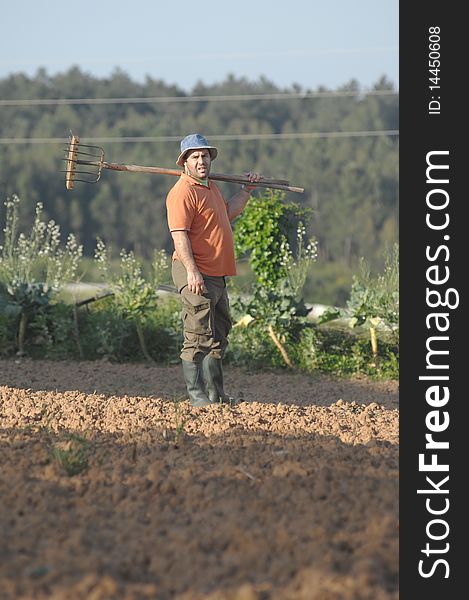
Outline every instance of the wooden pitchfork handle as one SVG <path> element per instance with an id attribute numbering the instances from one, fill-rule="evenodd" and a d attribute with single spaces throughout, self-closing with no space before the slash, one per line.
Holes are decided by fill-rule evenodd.
<path id="1" fill-rule="evenodd" d="M 290 186 L 287 180 L 283 180 L 264 178 L 260 181 L 255 183 L 250 182 L 247 177 L 239 175 L 233 175 L 221 173 L 210 173 L 209 179 L 242 184 L 253 185 L 257 187 L 263 187 L 303 193 L 305 188 Z M 110 163 L 103 161 L 102 168 L 119 171 L 134 172 L 139 172 L 179 176 L 184 172 L 180 170 L 157 167 L 148 167 L 144 166 Z"/>

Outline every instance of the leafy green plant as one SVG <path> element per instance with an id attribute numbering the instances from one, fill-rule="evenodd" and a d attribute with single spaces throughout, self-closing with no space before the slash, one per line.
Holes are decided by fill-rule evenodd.
<path id="1" fill-rule="evenodd" d="M 90 444 L 85 438 L 77 434 L 72 433 L 67 435 L 65 440 L 53 445 L 51 449 L 51 456 L 66 472 L 70 476 L 76 475 L 82 472 L 88 467 L 88 463 Z"/>
<path id="2" fill-rule="evenodd" d="M 365 260 L 361 259 L 359 271 L 353 278 L 350 296 L 345 309 L 337 308 L 328 310 L 319 318 L 318 322 L 323 323 L 340 318 L 347 319 L 351 328 L 362 326 L 368 327 L 373 355 L 377 363 L 378 349 L 377 329 L 379 329 L 389 336 L 392 342 L 398 345 L 399 339 L 399 258 L 398 245 L 397 243 L 387 255 L 383 272 L 373 277 Z"/>
<path id="3" fill-rule="evenodd" d="M 53 302 L 66 283 L 75 279 L 83 249 L 77 242 L 74 234 L 69 234 L 64 248 L 61 247 L 60 227 L 51 219 L 47 224 L 42 219 L 43 203 L 37 203 L 33 225 L 29 235 L 18 232 L 18 211 L 20 200 L 18 196 L 14 195 L 6 200 L 6 224 L 4 230 L 4 244 L 0 249 L 0 283 L 3 308 L 11 315 L 15 315 L 17 322 L 17 348 L 19 356 L 24 354 L 27 325 L 38 313 L 44 310 Z"/>
<path id="4" fill-rule="evenodd" d="M 155 251 L 152 263 L 152 272 L 148 281 L 144 275 L 142 266 L 132 251 L 120 250 L 120 268 L 117 274 L 110 269 L 108 251 L 104 242 L 98 238 L 95 253 L 95 257 L 102 277 L 113 293 L 112 303 L 123 319 L 132 323 L 135 327 L 143 355 L 149 361 L 153 360 L 148 351 L 144 333 L 144 327 L 150 312 L 155 310 L 157 303 L 157 288 L 163 278 L 163 274 L 168 267 L 165 250 Z"/>
<path id="5" fill-rule="evenodd" d="M 168 363 L 175 363 L 179 364 L 180 359 L 179 355 L 181 346 L 183 342 L 183 334 L 181 326 L 181 309 L 180 298 L 173 295 L 160 297 L 156 309 L 150 313 L 147 323 L 147 327 L 151 333 L 152 346 L 151 347 L 151 353 L 156 361 Z"/>
<path id="6" fill-rule="evenodd" d="M 254 320 L 245 326 L 241 321 L 237 321 L 230 334 L 230 341 L 225 359 L 227 363 L 232 363 L 238 366 L 242 366 L 250 371 L 254 371 L 267 368 L 280 368 L 285 366 L 285 362 L 270 336 L 265 325 Z"/>
<path id="7" fill-rule="evenodd" d="M 109 297 L 79 309 L 78 321 L 80 330 L 80 337 L 84 356 L 91 360 L 104 358 L 112 360 L 131 360 L 137 356 L 141 357 L 141 350 L 138 339 L 133 343 L 132 335 L 136 336 L 135 326 L 129 321 L 124 319 L 116 310 L 111 297 Z"/>
<path id="8" fill-rule="evenodd" d="M 116 307 L 113 294 L 81 306 L 77 310 L 74 305 L 52 305 L 48 313 L 37 317 L 31 327 L 32 357 L 41 350 L 43 356 L 54 358 L 78 358 L 84 358 L 88 360 L 105 359 L 118 362 L 139 361 L 143 358 L 140 340 L 134 322 L 123 317 L 121 310 Z M 142 328 L 147 350 L 153 361 L 164 363 L 178 363 L 182 337 L 180 322 L 180 298 L 165 294 L 158 297 L 156 305 L 147 312 Z M 79 345 L 76 339 L 79 328 Z"/>
<path id="9" fill-rule="evenodd" d="M 241 297 L 236 298 L 233 302 L 239 312 L 249 316 L 255 321 L 263 325 L 288 366 L 293 367 L 284 344 L 286 337 L 293 338 L 305 323 L 309 310 L 302 300 L 297 300 L 293 291 L 288 281 L 278 282 L 275 291 L 261 286 L 255 287 L 254 293 L 246 300 Z"/>
<path id="10" fill-rule="evenodd" d="M 37 312 L 29 324 L 29 339 L 28 346 L 29 354 L 34 357 L 58 359 L 75 358 L 84 358 L 80 333 L 75 319 L 76 313 L 76 306 L 61 302 L 48 304 L 45 310 Z"/>
<path id="11" fill-rule="evenodd" d="M 347 327 L 341 327 L 325 325 L 318 326 L 312 323 L 301 331 L 299 341 L 293 346 L 292 351 L 299 367 L 302 371 L 311 372 L 319 371 L 337 376 L 347 376 L 364 375 L 371 378 L 398 379 L 398 359 L 396 346 L 391 342 L 380 340 L 379 349 L 380 369 L 375 369 L 374 360 L 368 337 L 358 330 Z"/>
<path id="12" fill-rule="evenodd" d="M 306 240 L 306 229 L 302 220 L 311 213 L 293 203 L 289 204 L 284 202 L 284 194 L 274 192 L 266 195 L 247 207 L 235 229 L 235 241 L 238 255 L 247 251 L 252 269 L 256 276 L 254 291 L 248 295 L 237 294 L 233 301 L 233 305 L 240 315 L 247 315 L 253 320 L 265 327 L 272 341 L 289 367 L 294 367 L 285 346 L 286 340 L 297 338 L 299 331 L 304 327 L 309 310 L 302 299 L 302 290 L 309 271 L 317 256 L 317 244 L 314 238 Z"/>
<path id="13" fill-rule="evenodd" d="M 292 256 L 298 255 L 298 226 L 308 220 L 312 211 L 293 202 L 285 203 L 285 192 L 269 190 L 257 198 L 252 198 L 237 221 L 234 232 L 235 246 L 237 257 L 248 256 L 251 267 L 256 276 L 257 283 L 266 288 L 275 289 L 278 282 L 287 277 L 289 262 Z"/>

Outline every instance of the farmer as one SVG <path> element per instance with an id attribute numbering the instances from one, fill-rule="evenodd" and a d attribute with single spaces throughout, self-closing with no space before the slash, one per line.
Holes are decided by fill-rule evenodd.
<path id="1" fill-rule="evenodd" d="M 184 339 L 181 354 L 183 373 L 191 406 L 201 407 L 218 402 L 232 402 L 231 398 L 224 392 L 222 362 L 228 342 L 227 338 L 232 326 L 225 278 L 236 274 L 236 269 L 231 221 L 243 212 L 255 184 L 263 178 L 257 173 L 247 173 L 246 178 L 254 185 L 244 185 L 230 200 L 226 201 L 214 181 L 209 179 L 211 164 L 218 154 L 217 148 L 209 145 L 205 137 L 199 134 L 191 134 L 182 139 L 180 146 L 180 154 L 176 162 L 184 171 L 177 182 L 168 193 L 166 201 L 168 224 L 175 247 L 172 262 L 172 278 L 182 298 Z"/>

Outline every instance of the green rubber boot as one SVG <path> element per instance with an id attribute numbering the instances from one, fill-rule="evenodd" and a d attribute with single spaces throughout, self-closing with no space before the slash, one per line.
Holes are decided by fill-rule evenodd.
<path id="1" fill-rule="evenodd" d="M 208 354 L 202 361 L 203 375 L 209 400 L 213 403 L 218 403 L 235 404 L 235 399 L 224 392 L 224 386 L 222 364 L 222 360 L 215 358 Z"/>
<path id="2" fill-rule="evenodd" d="M 211 405 L 212 402 L 207 395 L 205 389 L 202 374 L 202 365 L 198 363 L 182 360 L 183 375 L 185 380 L 190 402 L 193 407 L 199 407 Z"/>

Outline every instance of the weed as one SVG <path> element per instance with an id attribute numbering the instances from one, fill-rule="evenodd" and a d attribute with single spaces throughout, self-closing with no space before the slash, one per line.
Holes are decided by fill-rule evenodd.
<path id="1" fill-rule="evenodd" d="M 154 258 L 152 262 L 152 276 L 147 280 L 144 275 L 142 264 L 135 256 L 133 251 L 128 252 L 123 248 L 120 253 L 120 272 L 117 276 L 111 273 L 108 250 L 104 242 L 98 238 L 95 253 L 95 257 L 102 276 L 113 293 L 112 303 L 122 319 L 133 324 L 137 335 L 141 351 L 147 361 L 154 362 L 149 352 L 144 331 L 150 312 L 155 310 L 157 303 L 157 288 L 168 265 L 167 256 L 163 250 L 154 252 Z"/>
<path id="2" fill-rule="evenodd" d="M 67 435 L 65 440 L 54 445 L 51 449 L 51 456 L 66 472 L 70 476 L 76 475 L 84 471 L 88 466 L 88 460 L 90 444 L 86 439 L 79 435 L 71 433 Z"/>
<path id="3" fill-rule="evenodd" d="M 37 203 L 35 218 L 29 235 L 18 233 L 18 211 L 20 199 L 14 195 L 6 200 L 6 225 L 4 229 L 4 246 L 0 248 L 0 302 L 7 313 L 15 317 L 16 329 L 16 344 L 19 356 L 25 354 L 25 342 L 28 323 L 51 305 L 66 282 L 75 279 L 83 249 L 77 242 L 74 234 L 69 234 L 65 247 L 61 248 L 60 226 L 51 219 L 47 224 L 41 220 L 43 207 L 42 203 Z M 43 281 L 36 281 L 39 277 Z"/>
<path id="4" fill-rule="evenodd" d="M 184 414 L 183 408 L 180 403 L 186 398 L 183 396 L 173 398 L 173 407 L 174 411 L 173 416 L 174 416 L 175 434 L 175 444 L 183 434 L 185 425 L 187 421 L 187 418 Z"/>

